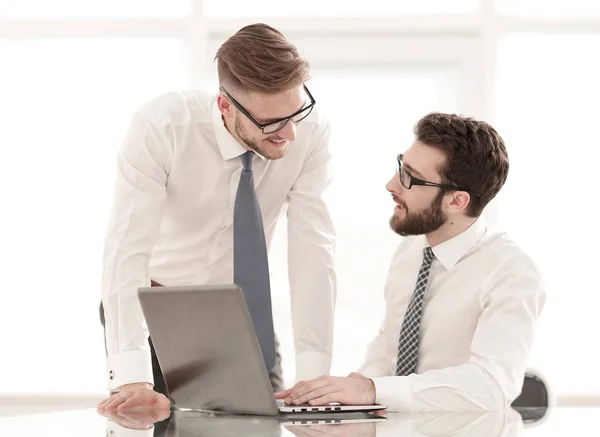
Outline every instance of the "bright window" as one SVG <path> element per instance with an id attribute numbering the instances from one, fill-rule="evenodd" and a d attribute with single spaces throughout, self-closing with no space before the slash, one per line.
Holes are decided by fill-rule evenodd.
<path id="1" fill-rule="evenodd" d="M 83 18 L 112 18 L 135 17 L 178 17 L 188 15 L 191 10 L 192 0 L 104 0 L 100 1 L 95 0 L 2 0 L 0 7 L 0 19 L 10 18 L 14 19 Z"/>
<path id="2" fill-rule="evenodd" d="M 92 40 L 30 40 L 10 42 L 0 41 L 0 59 L 4 60 L 0 78 L 0 116 L 4 126 L 2 136 L 3 163 L 0 175 L 3 209 L 0 230 L 0 255 L 11 267 L 2 269 L 3 294 L 12 304 L 0 306 L 0 332 L 17 334 L 3 336 L 3 360 L 0 384 L 3 392 L 100 392 L 104 387 L 105 368 L 102 331 L 97 308 L 100 302 L 103 242 L 111 205 L 117 153 L 134 110 L 158 93 L 186 86 L 187 66 L 182 41 L 174 39 L 96 39 Z M 157 63 L 156 54 L 161 53 L 161 61 Z"/>
<path id="3" fill-rule="evenodd" d="M 600 17 L 600 2 L 593 0 L 495 0 L 495 5 L 499 13 L 527 17 L 564 18 L 579 18 Z"/>
<path id="4" fill-rule="evenodd" d="M 368 2 L 356 1 L 345 2 L 342 7 L 335 1 L 306 0 L 302 2 L 287 2 L 276 0 L 264 0 L 258 3 L 241 0 L 232 0 L 228 2 L 217 0 L 204 0 L 205 13 L 210 17 L 230 17 L 234 16 L 241 17 L 265 17 L 286 16 L 290 17 L 317 16 L 337 17 L 342 16 L 355 16 L 359 17 L 370 16 L 386 17 L 392 15 L 458 14 L 471 12 L 476 9 L 479 0 L 431 0 L 411 1 L 403 0 L 399 1 L 373 0 Z"/>
<path id="5" fill-rule="evenodd" d="M 546 373 L 557 393 L 600 393 L 600 380 L 589 376 L 595 374 L 600 354 L 594 344 L 594 333 L 600 331 L 597 308 L 600 304 L 599 288 L 595 277 L 596 251 L 599 240 L 595 230 L 598 221 L 595 191 L 600 157 L 600 142 L 597 138 L 600 65 L 592 54 L 600 50 L 600 36 L 546 36 L 534 34 L 513 34 L 505 37 L 498 47 L 497 126 L 506 141 L 511 161 L 511 170 L 503 199 L 502 222 L 538 263 L 546 282 L 548 296 L 546 309 L 540 324 L 531 364 Z"/>

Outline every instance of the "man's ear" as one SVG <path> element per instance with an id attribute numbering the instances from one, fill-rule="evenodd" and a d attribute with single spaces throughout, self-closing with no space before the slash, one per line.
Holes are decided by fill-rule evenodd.
<path id="1" fill-rule="evenodd" d="M 222 94 L 219 94 L 217 98 L 217 103 L 219 110 L 224 118 L 229 118 L 233 117 L 233 106 L 232 104 L 226 96 Z"/>
<path id="2" fill-rule="evenodd" d="M 448 208 L 455 212 L 460 212 L 466 209 L 470 202 L 470 196 L 468 192 L 464 191 L 456 191 L 451 193 L 452 196 L 448 204 Z"/>

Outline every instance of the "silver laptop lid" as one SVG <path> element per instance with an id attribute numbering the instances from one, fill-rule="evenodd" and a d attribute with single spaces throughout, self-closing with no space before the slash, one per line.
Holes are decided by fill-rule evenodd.
<path id="1" fill-rule="evenodd" d="M 199 286 L 144 287 L 137 290 L 142 309 L 172 402 L 178 408 L 225 411 L 245 414 L 276 415 L 278 410 L 260 349 L 242 291 L 236 285 L 207 285 Z"/>

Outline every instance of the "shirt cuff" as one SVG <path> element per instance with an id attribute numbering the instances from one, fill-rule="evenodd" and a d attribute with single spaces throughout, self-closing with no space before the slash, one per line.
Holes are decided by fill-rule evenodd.
<path id="1" fill-rule="evenodd" d="M 154 431 L 154 425 L 150 429 L 144 430 L 139 430 L 127 428 L 120 425 L 108 419 L 107 424 L 107 437 L 153 437 Z"/>
<path id="2" fill-rule="evenodd" d="M 112 391 L 123 385 L 127 384 L 143 382 L 153 384 L 153 376 L 150 351 L 140 350 L 132 350 L 110 355 L 107 359 L 108 389 Z"/>
<path id="3" fill-rule="evenodd" d="M 402 376 L 389 376 L 387 377 L 380 377 L 371 379 L 374 383 L 376 391 L 376 403 L 387 406 L 388 411 L 410 411 L 412 403 L 412 393 L 408 377 Z"/>
<path id="4" fill-rule="evenodd" d="M 308 351 L 304 351 L 296 354 L 296 382 L 310 380 L 320 376 L 329 374 L 331 363 L 331 356 L 320 352 Z"/>

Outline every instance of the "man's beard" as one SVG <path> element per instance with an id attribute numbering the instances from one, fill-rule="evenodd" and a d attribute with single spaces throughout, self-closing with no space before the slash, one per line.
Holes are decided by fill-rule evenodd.
<path id="1" fill-rule="evenodd" d="M 252 140 L 245 136 L 245 130 L 238 116 L 235 116 L 235 122 L 234 127 L 235 131 L 238 136 L 244 143 L 247 146 L 251 149 L 259 153 L 261 150 L 259 146 L 256 141 Z"/>
<path id="2" fill-rule="evenodd" d="M 405 203 L 397 198 L 394 199 L 400 203 L 404 211 L 404 217 L 398 217 L 395 213 L 390 220 L 390 226 L 393 231 L 402 236 L 421 235 L 433 232 L 440 228 L 447 220 L 447 216 L 442 210 L 442 201 L 445 193 L 442 189 L 428 208 L 418 213 L 411 214 Z"/>
<path id="3" fill-rule="evenodd" d="M 281 155 L 274 155 L 268 152 L 265 148 L 260 146 L 258 142 L 247 137 L 245 129 L 240 120 L 240 116 L 236 116 L 235 120 L 234 127 L 235 132 L 245 145 L 262 156 L 268 159 L 278 159 L 282 157 Z"/>

